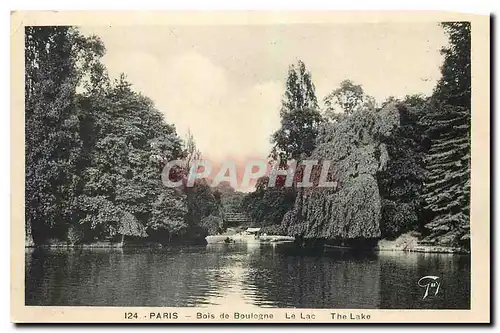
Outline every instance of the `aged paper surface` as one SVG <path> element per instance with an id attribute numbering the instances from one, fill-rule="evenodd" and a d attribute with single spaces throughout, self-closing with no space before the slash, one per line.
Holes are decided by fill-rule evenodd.
<path id="1" fill-rule="evenodd" d="M 444 12 L 15 12 L 11 14 L 12 153 L 11 158 L 11 320 L 18 323 L 44 322 L 247 323 L 391 323 L 490 322 L 490 229 L 489 225 L 490 77 L 490 17 Z M 441 76 L 439 49 L 447 44 L 439 22 L 470 22 L 470 64 L 454 70 L 470 70 L 470 143 L 470 233 L 458 216 L 464 209 L 448 204 L 444 210 L 455 218 L 451 224 L 428 223 L 413 251 L 383 251 L 395 241 L 379 230 L 380 210 L 385 201 L 376 200 L 378 219 L 353 220 L 337 230 L 341 217 L 334 218 L 328 235 L 311 236 L 313 227 L 295 232 L 293 214 L 283 212 L 274 228 L 281 228 L 282 235 L 274 235 L 256 213 L 280 210 L 285 203 L 266 209 L 248 205 L 246 212 L 202 213 L 196 222 L 209 234 L 206 245 L 192 245 L 176 234 L 175 216 L 182 215 L 181 228 L 193 228 L 182 214 L 154 212 L 141 221 L 141 208 L 149 212 L 155 200 L 140 207 L 140 198 L 149 196 L 149 186 L 119 185 L 116 175 L 143 185 L 148 163 L 142 165 L 141 135 L 145 136 L 151 152 L 164 140 L 147 131 L 171 131 L 132 113 L 130 128 L 116 123 L 108 136 L 98 137 L 116 116 L 128 105 L 136 105 L 139 113 L 150 106 L 133 92 L 124 103 L 121 99 L 127 85 L 116 81 L 112 89 L 87 80 L 93 88 L 113 90 L 105 99 L 82 84 L 69 94 L 70 79 L 59 85 L 52 78 L 57 69 L 73 71 L 57 60 L 66 58 L 49 50 L 58 44 L 62 53 L 73 54 L 53 31 L 45 46 L 33 43 L 37 59 L 25 64 L 25 27 L 77 26 L 84 37 L 94 34 L 101 39 L 107 52 L 102 61 L 112 80 L 124 71 L 133 88 L 149 98 L 184 142 L 191 135 L 205 160 L 228 165 L 228 174 L 212 175 L 209 181 L 226 180 L 244 197 L 256 191 L 255 182 L 244 185 L 240 175 L 231 179 L 232 164 L 242 174 L 251 159 L 266 159 L 273 148 L 268 139 L 280 128 L 280 108 L 293 72 L 308 86 L 300 65 L 305 63 L 315 85 L 318 104 L 305 107 L 318 108 L 340 132 L 345 124 L 372 107 L 374 129 L 394 121 L 388 97 L 420 94 L 431 96 Z M 330 115 L 324 99 L 346 79 L 362 86 L 366 94 L 359 97 L 360 110 L 348 109 L 350 101 L 347 97 L 340 121 Z M 384 156 L 382 145 L 369 141 L 396 134 L 377 132 L 351 150 L 352 164 L 333 158 L 331 168 L 365 163 L 359 156 Z M 196 206 L 188 191 L 150 189 L 163 200 L 159 207 L 182 203 Z M 299 153 L 283 150 L 276 139 L 279 154 L 290 153 L 294 160 L 325 159 L 319 147 Z M 340 172 L 331 193 L 356 200 L 358 191 L 342 192 L 352 180 Z M 131 163 L 130 170 L 109 171 L 109 162 L 121 158 Z M 366 192 L 372 187 L 363 170 L 351 175 Z M 378 242 L 372 250 L 354 248 L 359 240 L 374 239 Z M 381 176 L 385 163 L 379 163 L 370 179 L 392 177 L 395 169 Z M 114 175 L 113 195 L 106 195 L 103 186 L 106 175 Z M 56 130 L 40 134 L 32 119 Z M 311 193 L 296 184 L 290 187 L 295 196 Z M 457 118 L 449 118 L 450 132 L 460 128 Z M 78 191 L 78 198 L 66 206 L 60 202 Z M 444 245 L 444 235 L 456 237 L 458 244 Z M 221 216 L 221 224 L 211 231 L 208 222 Z M 438 159 L 457 154 L 455 150 L 434 155 Z M 283 140 L 294 140 L 289 128 L 285 129 Z M 458 152 L 465 143 L 458 140 L 451 144 Z M 299 144 L 308 141 L 305 132 L 299 132 Z M 91 43 L 79 50 L 100 51 Z M 442 193 L 448 199 L 450 187 L 459 186 L 452 182 Z M 434 147 L 447 146 L 438 135 Z M 459 102 L 451 115 L 466 109 Z M 72 65 L 83 71 L 85 59 Z M 48 30 L 36 30 L 41 41 Z M 369 233 L 371 223 L 375 220 L 377 232 Z M 397 223 L 410 213 L 403 213 L 394 219 Z M 82 82 L 98 72 L 88 71 Z M 301 205 L 291 200 L 290 211 Z M 24 99 L 30 99 L 28 118 Z M 433 157 L 430 148 L 422 162 Z M 53 71 L 43 72 L 42 61 Z M 161 180 L 161 170 L 151 179 Z M 351 223 L 365 223 L 357 230 Z M 222 207 L 227 203 L 221 189 Z M 36 198 L 28 203 L 27 192 Z M 354 206 L 347 200 L 340 207 Z M 67 222 L 77 214 L 77 223 Z M 459 160 L 452 168 L 463 167 Z M 86 144 L 96 151 L 89 154 Z M 65 117 L 75 109 L 74 117 Z M 79 133 L 77 139 L 67 133 Z M 444 120 L 437 117 L 430 124 Z M 253 223 L 245 224 L 249 215 Z"/>

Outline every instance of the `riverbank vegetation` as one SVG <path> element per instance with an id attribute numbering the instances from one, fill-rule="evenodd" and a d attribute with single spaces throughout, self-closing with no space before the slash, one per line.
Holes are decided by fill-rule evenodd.
<path id="1" fill-rule="evenodd" d="M 135 91 L 123 75 L 111 81 L 101 60 L 106 48 L 97 37 L 85 37 L 74 27 L 27 27 L 25 37 L 25 150 L 26 245 L 54 243 L 78 244 L 110 241 L 121 244 L 125 241 L 172 243 L 204 240 L 205 235 L 219 233 L 224 227 L 224 214 L 229 211 L 244 211 L 252 220 L 253 226 L 260 226 L 268 233 L 294 236 L 307 241 L 336 242 L 360 242 L 383 238 L 390 240 L 409 232 L 418 233 L 420 241 L 429 244 L 469 247 L 470 153 L 470 23 L 457 22 L 442 24 L 449 36 L 449 45 L 443 49 L 442 77 L 431 96 L 414 95 L 378 101 L 364 92 L 363 87 L 350 80 L 344 81 L 323 98 L 324 109 L 319 107 L 312 75 L 301 60 L 289 67 L 280 113 L 282 126 L 274 133 L 270 133 L 273 145 L 269 158 L 283 161 L 313 159 L 331 161 L 329 180 L 338 182 L 335 188 L 302 188 L 286 186 L 268 187 L 266 177 L 259 179 L 254 192 L 243 194 L 223 184 L 213 189 L 207 179 L 198 179 L 192 188 L 168 188 L 162 185 L 160 174 L 168 160 L 183 159 L 187 167 L 177 169 L 172 176 L 181 177 L 186 174 L 191 162 L 201 157 L 193 136 L 182 139 L 149 98 Z M 313 182 L 319 176 L 313 171 Z"/>
<path id="2" fill-rule="evenodd" d="M 164 164 L 169 160 L 196 158 L 197 151 L 192 136 L 182 141 L 173 125 L 168 124 L 150 99 L 134 91 L 123 75 L 117 80 L 111 81 L 101 60 L 106 48 L 97 37 L 84 37 L 73 27 L 27 27 L 25 33 L 25 124 L 26 146 L 25 190 L 26 212 L 26 245 L 66 242 L 70 244 L 90 243 L 104 240 L 122 243 L 125 239 L 166 242 L 201 240 L 220 223 L 220 199 L 204 180 L 199 180 L 193 188 L 174 189 L 163 186 L 160 177 Z M 178 170 L 179 176 L 187 170 Z"/>
<path id="3" fill-rule="evenodd" d="M 290 66 L 281 111 L 281 128 L 271 136 L 274 147 L 270 154 L 271 158 L 332 160 L 332 165 L 329 177 L 338 183 L 336 188 L 259 188 L 244 199 L 248 213 L 264 225 L 272 224 L 272 228 L 308 241 L 352 243 L 381 239 L 394 239 L 407 232 L 415 232 L 424 244 L 469 247 L 470 154 L 470 24 L 465 22 L 442 23 L 449 37 L 449 45 L 442 49 L 444 60 L 441 70 L 442 76 L 431 96 L 411 95 L 399 99 L 391 97 L 381 103 L 366 95 L 362 87 L 349 80 L 344 81 L 324 98 L 325 109 L 319 109 L 315 93 L 312 74 L 308 72 L 303 62 Z"/>

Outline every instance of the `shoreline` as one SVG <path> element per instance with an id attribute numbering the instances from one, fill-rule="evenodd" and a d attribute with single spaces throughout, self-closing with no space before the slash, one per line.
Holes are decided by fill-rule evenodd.
<path id="1" fill-rule="evenodd" d="M 398 240 L 380 240 L 377 246 L 367 251 L 382 252 L 432 253 L 449 254 L 465 254 L 470 255 L 470 250 L 465 249 L 458 247 L 412 244 L 398 242 Z M 161 243 L 139 244 L 104 243 L 93 243 L 91 244 L 54 244 L 32 245 L 26 245 L 25 249 L 31 248 L 60 249 L 118 249 L 143 248 L 158 249 L 178 245 L 176 246 L 189 245 L 207 245 L 211 243 L 199 244 L 178 244 L 162 245 Z M 263 242 L 263 244 L 270 244 L 270 242 Z M 355 251 L 357 249 L 351 249 Z"/>
<path id="2" fill-rule="evenodd" d="M 470 255 L 470 250 L 468 250 L 456 247 L 434 246 L 419 246 L 411 249 L 407 249 L 395 248 L 397 249 L 389 248 L 375 248 L 374 251 L 377 252 L 390 252 L 423 253 L 447 254 L 461 254 Z"/>
<path id="3" fill-rule="evenodd" d="M 434 245 L 422 244 L 419 238 L 419 234 L 415 232 L 409 232 L 399 236 L 395 240 L 380 239 L 375 250 L 380 251 L 385 251 L 383 252 L 392 251 L 412 252 L 423 253 L 432 253 L 455 254 L 470 254 L 470 250 L 463 248 L 454 246 L 438 245 Z"/>

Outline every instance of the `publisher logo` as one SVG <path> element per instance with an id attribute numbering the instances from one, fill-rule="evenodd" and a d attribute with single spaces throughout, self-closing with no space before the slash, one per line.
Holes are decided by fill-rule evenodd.
<path id="1" fill-rule="evenodd" d="M 424 288 L 425 288 L 425 292 L 423 298 L 424 299 L 426 299 L 429 295 L 430 294 L 434 296 L 438 294 L 440 286 L 439 277 L 435 276 L 425 276 L 421 278 L 420 278 L 418 282 L 417 283 L 419 287 Z"/>

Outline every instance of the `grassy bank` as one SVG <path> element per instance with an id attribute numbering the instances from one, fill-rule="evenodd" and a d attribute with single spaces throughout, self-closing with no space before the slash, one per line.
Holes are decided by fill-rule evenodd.
<path id="1" fill-rule="evenodd" d="M 469 254 L 470 250 L 458 247 L 423 244 L 419 241 L 420 235 L 416 232 L 408 232 L 393 240 L 381 239 L 373 250 L 378 251 L 397 251 L 408 252 L 431 253 Z M 122 244 L 121 242 L 99 241 L 91 243 L 79 244 L 74 244 L 58 241 L 60 242 L 52 242 L 36 246 L 36 245 L 31 246 L 27 245 L 25 247 L 60 248 L 80 248 L 84 249 L 101 248 L 135 248 L 160 248 L 165 246 L 158 242 L 126 242 Z"/>

